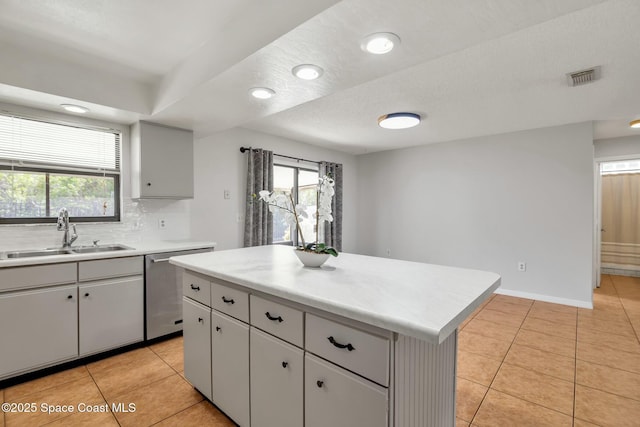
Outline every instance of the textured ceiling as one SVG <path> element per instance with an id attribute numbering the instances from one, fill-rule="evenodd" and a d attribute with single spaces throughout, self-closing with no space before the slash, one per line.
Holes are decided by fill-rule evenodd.
<path id="1" fill-rule="evenodd" d="M 354 154 L 583 121 L 594 121 L 595 137 L 629 136 L 628 121 L 640 116 L 640 50 L 640 2 L 636 0 L 401 0 L 267 0 L 263 1 L 155 0 L 44 0 L 33 2 L 0 0 L 0 101 L 55 110 L 61 102 L 74 102 L 91 107 L 91 116 L 128 123 L 140 119 L 193 129 L 199 138 L 237 125 Z M 368 55 L 359 48 L 361 38 L 376 31 L 391 31 L 401 36 L 402 44 L 388 55 Z M 396 132 L 378 128 L 376 117 L 395 111 L 420 112 L 426 119 L 416 128 Z M 602 66 L 602 80 L 582 87 L 567 87 L 565 73 L 597 65 Z M 322 78 L 311 82 L 295 79 L 290 69 L 299 63 L 313 63 L 325 68 Z M 253 86 L 269 86 L 277 92 L 271 100 L 254 100 L 246 92 Z"/>

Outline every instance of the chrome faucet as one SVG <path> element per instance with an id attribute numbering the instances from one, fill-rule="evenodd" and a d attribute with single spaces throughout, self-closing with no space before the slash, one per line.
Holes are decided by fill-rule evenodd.
<path id="1" fill-rule="evenodd" d="M 59 212 L 57 222 L 57 231 L 64 231 L 62 242 L 62 247 L 70 247 L 71 245 L 78 237 L 75 224 L 71 224 L 73 232 L 69 237 L 69 216 L 68 212 L 66 208 L 62 208 Z"/>

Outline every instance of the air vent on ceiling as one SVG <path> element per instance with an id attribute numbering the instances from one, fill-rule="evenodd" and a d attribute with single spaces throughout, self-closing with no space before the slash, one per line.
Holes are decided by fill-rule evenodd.
<path id="1" fill-rule="evenodd" d="M 600 78 L 600 66 L 596 66 L 591 68 L 570 73 L 567 74 L 567 78 L 569 86 L 578 86 L 588 84 Z"/>

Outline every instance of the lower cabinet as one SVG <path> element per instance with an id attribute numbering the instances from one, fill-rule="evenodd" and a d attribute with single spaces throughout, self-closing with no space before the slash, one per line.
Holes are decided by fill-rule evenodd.
<path id="1" fill-rule="evenodd" d="M 144 337 L 144 280 L 142 276 L 134 276 L 129 278 L 115 279 L 93 283 L 89 282 L 78 286 L 79 296 L 79 355 L 84 356 L 136 342 L 142 341 Z"/>
<path id="2" fill-rule="evenodd" d="M 304 424 L 303 407 L 304 354 L 303 350 L 251 327 L 250 338 L 251 405 L 251 427 L 299 427 Z"/>
<path id="3" fill-rule="evenodd" d="M 211 314 L 211 345 L 212 401 L 224 412 L 238 424 L 243 427 L 250 427 L 249 376 L 249 325 L 213 310 Z"/>
<path id="4" fill-rule="evenodd" d="M 0 295 L 0 365 L 0 378 L 33 368 L 37 368 L 77 357 L 78 353 L 78 328 L 77 289 L 76 285 L 11 293 Z"/>
<path id="5" fill-rule="evenodd" d="M 350 427 L 354 426 L 383 427 L 387 426 L 388 413 L 388 390 L 332 364 L 307 353 L 305 357 L 305 427 Z"/>
<path id="6" fill-rule="evenodd" d="M 212 367 L 211 358 L 211 309 L 187 297 L 183 297 L 183 326 L 184 348 L 184 370 L 185 378 L 198 390 L 209 399 L 212 400 L 212 378 L 211 371 Z"/>

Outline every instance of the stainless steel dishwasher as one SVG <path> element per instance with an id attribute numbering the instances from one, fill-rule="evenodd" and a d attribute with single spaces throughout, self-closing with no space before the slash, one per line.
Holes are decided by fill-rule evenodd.
<path id="1" fill-rule="evenodd" d="M 151 254 L 145 256 L 145 339 L 149 340 L 182 330 L 182 281 L 181 270 L 168 262 L 169 257 L 206 252 L 211 252 L 213 247 L 199 249 Z"/>

